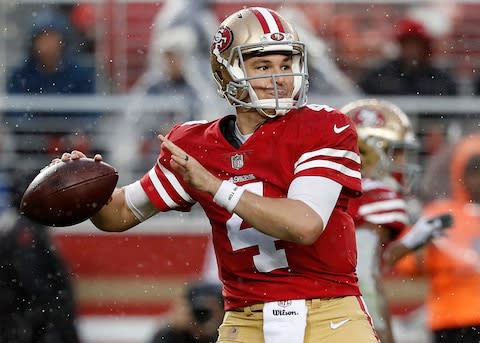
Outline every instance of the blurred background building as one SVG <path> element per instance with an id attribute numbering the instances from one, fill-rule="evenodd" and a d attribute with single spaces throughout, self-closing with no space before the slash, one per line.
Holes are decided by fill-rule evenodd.
<path id="1" fill-rule="evenodd" d="M 411 118 L 420 141 L 417 160 L 428 172 L 429 185 L 446 186 L 441 180 L 448 178 L 441 154 L 461 137 L 479 130 L 480 118 L 480 77 L 477 70 L 480 66 L 480 2 L 470 1 L 337 1 L 291 0 L 287 1 L 193 0 L 48 0 L 0 1 L 0 210 L 5 204 L 3 195 L 9 192 L 9 179 L 19 162 L 34 171 L 40 169 L 64 149 L 79 148 L 91 154 L 101 152 L 106 160 L 119 169 L 122 185 L 135 179 L 152 163 L 158 147 L 155 137 L 178 121 L 212 119 L 232 111 L 215 93 L 209 70 L 208 55 L 210 40 L 218 23 L 227 15 L 244 6 L 258 5 L 274 8 L 301 25 L 298 30 L 308 45 L 311 77 L 310 102 L 340 107 L 352 100 L 368 96 L 386 99 L 399 105 Z M 80 312 L 81 333 L 85 343 L 133 343 L 146 342 L 187 282 L 200 280 L 205 274 L 205 260 L 210 258 L 208 244 L 208 223 L 194 214 L 168 215 L 166 220 L 151 221 L 121 235 L 101 234 L 87 222 L 73 228 L 57 229 L 52 232 L 72 271 Z M 74 56 L 74 66 L 91 72 L 91 88 L 86 91 L 74 91 L 76 79 L 72 77 L 64 87 L 50 90 L 28 88 L 22 93 L 12 92 L 11 77 L 15 70 L 28 62 L 33 32 L 38 29 L 38 22 L 47 12 L 59 14 L 64 18 L 61 45 L 65 56 Z M 365 74 L 400 55 L 400 37 L 406 34 L 401 22 L 406 19 L 414 25 L 407 29 L 428 40 L 427 56 L 431 67 L 449 77 L 449 92 L 437 87 L 431 92 L 419 88 L 402 71 L 396 82 L 411 85 L 408 91 L 373 92 L 361 84 Z M 422 325 L 422 304 L 426 286 L 422 279 L 408 280 L 389 275 L 387 290 L 396 319 L 395 328 L 399 343 L 426 342 L 427 335 Z M 434 193 L 434 197 L 447 196 L 448 190 L 443 190 Z M 56 71 L 62 71 L 65 64 L 60 64 Z M 438 81 L 437 74 L 427 76 Z"/>

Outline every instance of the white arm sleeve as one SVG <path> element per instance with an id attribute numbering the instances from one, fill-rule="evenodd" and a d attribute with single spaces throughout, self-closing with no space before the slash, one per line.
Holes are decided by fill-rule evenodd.
<path id="1" fill-rule="evenodd" d="M 142 222 L 147 219 L 159 212 L 154 206 L 151 202 L 141 186 L 140 181 L 135 182 L 123 187 L 125 193 L 125 197 L 127 205 L 132 212 L 138 220 Z"/>
<path id="2" fill-rule="evenodd" d="M 342 185 L 328 178 L 316 176 L 304 176 L 294 179 L 289 188 L 287 198 L 302 201 L 312 208 L 322 219 L 325 228 L 333 210 L 337 202 L 342 189 Z"/>

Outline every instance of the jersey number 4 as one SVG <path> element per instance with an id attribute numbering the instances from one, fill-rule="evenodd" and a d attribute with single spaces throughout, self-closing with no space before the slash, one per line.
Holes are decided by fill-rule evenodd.
<path id="1" fill-rule="evenodd" d="M 285 251 L 284 249 L 277 249 L 274 242 L 279 239 L 264 234 L 252 227 L 241 229 L 243 221 L 238 215 L 233 214 L 227 222 L 226 224 L 228 232 L 228 236 L 233 250 L 234 251 L 250 247 L 257 246 L 259 250 L 259 254 L 253 256 L 253 262 L 258 271 L 263 272 L 269 272 L 273 270 L 288 267 L 288 263 Z M 263 195 L 263 184 L 260 182 L 256 182 L 245 185 L 246 189 L 251 192 L 259 195 Z"/>

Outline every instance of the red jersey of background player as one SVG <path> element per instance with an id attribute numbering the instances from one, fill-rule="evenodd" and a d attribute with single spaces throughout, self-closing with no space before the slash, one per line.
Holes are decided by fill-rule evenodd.
<path id="1" fill-rule="evenodd" d="M 362 228 L 367 223 L 381 225 L 390 230 L 390 236 L 392 240 L 409 224 L 409 218 L 406 209 L 406 202 L 401 195 L 391 186 L 385 181 L 368 178 L 362 178 L 362 196 L 351 200 L 349 204 L 348 211 L 354 219 L 356 228 Z"/>
<path id="2" fill-rule="evenodd" d="M 310 246 L 279 240 L 257 231 L 239 217 L 214 203 L 212 197 L 206 193 L 196 191 L 170 171 L 170 152 L 162 150 L 156 165 L 141 180 L 141 184 L 148 197 L 158 210 L 165 211 L 172 209 L 188 211 L 196 201 L 202 206 L 212 225 L 214 243 L 221 279 L 224 284 L 225 306 L 227 310 L 253 304 L 278 300 L 338 297 L 350 295 L 360 295 L 355 272 L 356 262 L 356 248 L 353 220 L 347 212 L 348 195 L 359 195 L 361 191 L 360 160 L 357 145 L 357 135 L 353 124 L 347 116 L 327 106 L 311 105 L 303 108 L 290 111 L 284 116 L 269 120 L 256 130 L 246 142 L 237 148 L 230 144 L 223 133 L 236 116 L 230 116 L 208 123 L 190 122 L 175 126 L 167 137 L 200 162 L 205 168 L 218 177 L 246 187 L 249 191 L 268 197 L 287 197 L 289 186 L 295 178 L 302 176 L 319 176 L 328 178 L 343 185 L 343 189 L 324 231 L 318 240 Z M 287 276 L 280 284 L 277 280 L 278 276 Z"/>

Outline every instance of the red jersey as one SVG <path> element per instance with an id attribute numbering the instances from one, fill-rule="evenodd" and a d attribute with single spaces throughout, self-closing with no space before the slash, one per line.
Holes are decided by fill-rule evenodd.
<path id="1" fill-rule="evenodd" d="M 319 176 L 328 178 L 344 186 L 326 227 L 318 240 L 313 245 L 302 245 L 268 236 L 256 230 L 238 216 L 217 205 L 209 194 L 195 190 L 170 170 L 170 152 L 162 150 L 156 165 L 141 180 L 141 185 L 153 204 L 161 211 L 176 210 L 188 211 L 196 201 L 201 205 L 209 219 L 211 224 L 220 277 L 224 285 L 225 306 L 227 310 L 257 303 L 282 300 L 336 297 L 360 294 L 355 273 L 356 261 L 356 247 L 353 220 L 347 212 L 348 199 L 361 193 L 360 160 L 357 145 L 357 135 L 353 124 L 347 116 L 327 106 L 311 105 L 301 109 L 289 111 L 286 115 L 265 121 L 240 148 L 236 148 L 229 143 L 222 132 L 225 122 L 234 118 L 230 116 L 208 123 L 187 123 L 175 126 L 168 135 L 169 139 L 199 161 L 205 168 L 218 177 L 246 187 L 251 192 L 268 197 L 286 198 L 290 184 L 295 178 L 303 176 Z"/>
<path id="2" fill-rule="evenodd" d="M 384 181 L 365 178 L 362 181 L 362 196 L 352 200 L 349 204 L 348 210 L 354 220 L 356 228 L 360 228 L 367 223 L 382 225 L 391 230 L 394 235 L 398 234 L 408 225 L 409 219 L 406 210 L 406 202 L 403 198 L 402 195 Z"/>

